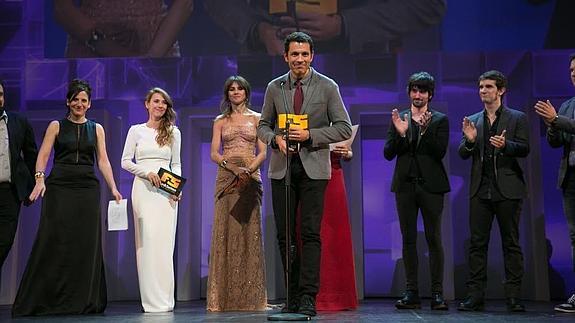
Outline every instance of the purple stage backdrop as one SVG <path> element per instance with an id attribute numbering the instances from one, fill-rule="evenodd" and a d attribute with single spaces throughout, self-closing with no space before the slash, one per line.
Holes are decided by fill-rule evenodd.
<path id="1" fill-rule="evenodd" d="M 404 286 L 401 239 L 393 194 L 389 190 L 395 162 L 387 162 L 382 155 L 392 108 L 408 106 L 405 84 L 410 74 L 424 69 L 435 76 L 437 84 L 432 106 L 448 114 L 450 121 L 449 151 L 445 158 L 452 189 L 447 195 L 443 221 L 443 239 L 445 251 L 445 294 L 450 299 L 464 297 L 467 273 L 468 223 L 468 185 L 470 162 L 461 160 L 457 154 L 463 117 L 481 109 L 476 78 L 487 69 L 498 69 L 509 77 L 506 104 L 527 113 L 530 125 L 531 154 L 523 162 L 530 196 L 524 201 L 520 231 L 526 270 L 522 293 L 524 299 L 541 300 L 564 297 L 575 289 L 570 243 L 561 203 L 561 192 L 555 188 L 560 150 L 550 148 L 545 139 L 545 128 L 531 108 L 538 99 L 549 99 L 556 106 L 575 94 L 568 72 L 568 56 L 571 50 L 545 50 L 554 10 L 562 1 L 450 1 L 442 23 L 432 28 L 434 37 L 425 51 L 408 50 L 413 41 L 406 35 L 402 47 L 390 52 L 351 55 L 317 53 L 313 63 L 314 67 L 337 81 L 353 123 L 361 126 L 353 146 L 354 159 L 344 165 L 353 236 L 359 297 L 399 296 Z M 62 57 L 66 34 L 52 21 L 52 2 L 0 0 L 0 76 L 5 82 L 6 107 L 26 114 L 34 127 L 38 145 L 50 120 L 61 118 L 65 115 L 65 93 L 68 80 L 78 77 L 89 80 L 94 90 L 89 116 L 106 128 L 108 152 L 120 190 L 126 198 L 131 194 L 132 176 L 120 168 L 120 158 L 129 125 L 147 121 L 142 98 L 150 87 L 163 87 L 174 97 L 182 139 L 183 174 L 188 180 L 179 209 L 177 241 L 175 256 L 177 300 L 198 299 L 205 296 L 205 289 L 213 212 L 213 196 L 216 167 L 209 158 L 212 119 L 217 115 L 223 82 L 230 75 L 243 74 L 253 85 L 252 103 L 257 111 L 261 108 L 265 86 L 272 78 L 288 70 L 282 57 L 262 55 L 237 55 L 238 45 L 202 13 L 203 1 L 196 1 L 193 14 L 180 37 L 182 57 L 157 59 L 139 57 L 67 59 Z M 131 218 L 126 232 L 103 232 L 109 300 L 135 300 L 139 298 L 135 260 L 133 222 Z M 17 237 L 10 255 L 2 269 L 0 304 L 12 304 L 36 233 L 40 212 L 40 202 L 22 209 Z M 263 169 L 264 191 L 263 218 L 268 294 L 272 299 L 283 297 L 281 262 L 276 243 L 266 162 Z M 490 245 L 487 297 L 502 298 L 504 273 L 499 231 L 495 222 Z M 418 243 L 420 253 L 420 294 L 430 295 L 427 253 L 421 222 Z M 107 188 L 102 184 L 102 206 L 111 198 Z M 481 4 L 499 8 L 473 13 Z M 483 16 L 494 12 L 499 16 L 483 21 Z M 231 42 L 223 47 L 221 41 Z"/>

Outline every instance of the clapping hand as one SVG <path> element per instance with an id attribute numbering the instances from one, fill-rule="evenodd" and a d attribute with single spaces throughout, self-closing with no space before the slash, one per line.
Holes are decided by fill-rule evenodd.
<path id="1" fill-rule="evenodd" d="M 405 137 L 406 134 L 408 129 L 408 123 L 407 118 L 408 120 L 408 114 L 404 114 L 403 119 L 399 116 L 399 114 L 398 109 L 393 109 L 392 112 L 392 121 L 394 125 L 396 130 L 400 135 L 400 136 Z"/>
<path id="2" fill-rule="evenodd" d="M 505 146 L 506 142 L 505 138 L 506 130 L 504 129 L 500 135 L 491 136 L 489 140 L 491 145 L 495 147 L 497 149 L 503 149 Z"/>
<path id="3" fill-rule="evenodd" d="M 549 100 L 544 101 L 538 101 L 535 105 L 535 112 L 542 117 L 544 121 L 547 125 L 551 124 L 557 115 L 557 113 L 554 107 Z"/>
<path id="4" fill-rule="evenodd" d="M 477 130 L 474 123 L 471 121 L 466 117 L 464 117 L 462 124 L 462 131 L 465 137 L 468 142 L 473 143 L 475 142 L 477 135 Z"/>
<path id="5" fill-rule="evenodd" d="M 425 133 L 430 122 L 432 117 L 432 113 L 429 111 L 423 112 L 425 113 L 420 114 L 418 118 L 414 119 L 420 128 L 420 132 L 421 134 Z"/>

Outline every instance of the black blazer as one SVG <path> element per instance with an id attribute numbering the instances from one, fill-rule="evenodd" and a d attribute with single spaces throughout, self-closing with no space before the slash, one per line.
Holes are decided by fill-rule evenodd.
<path id="1" fill-rule="evenodd" d="M 503 105 L 496 133 L 500 135 L 505 128 L 506 145 L 502 150 L 498 150 L 494 153 L 495 173 L 497 186 L 504 198 L 511 199 L 520 199 L 526 197 L 527 193 L 527 189 L 522 170 L 518 162 L 517 158 L 522 158 L 527 156 L 529 152 L 529 131 L 527 117 L 523 112 L 511 109 Z M 484 153 L 484 110 L 469 117 L 470 121 L 474 123 L 477 129 L 477 136 L 474 147 L 470 148 L 466 147 L 466 141 L 465 136 L 463 136 L 458 150 L 460 157 L 464 159 L 473 158 L 469 193 L 471 198 L 476 195 L 480 187 L 482 175 L 482 164 Z"/>
<path id="2" fill-rule="evenodd" d="M 408 122 L 409 126 L 406 137 L 401 137 L 391 122 L 388 132 L 387 138 L 384 149 L 384 157 L 390 161 L 397 156 L 391 188 L 391 192 L 400 192 L 405 187 L 410 165 L 414 158 L 417 162 L 421 170 L 423 181 L 422 186 L 427 192 L 434 193 L 445 193 L 450 191 L 450 186 L 447 174 L 442 161 L 446 153 L 449 139 L 449 126 L 448 117 L 444 114 L 430 109 L 432 116 L 426 132 L 418 138 L 412 138 L 411 123 L 411 110 L 404 110 L 399 113 L 402 118 L 404 114 L 408 114 Z M 414 155 L 410 151 L 410 143 L 415 140 L 419 140 L 416 150 Z"/>
<path id="3" fill-rule="evenodd" d="M 35 167 L 38 152 L 32 127 L 26 118 L 16 113 L 6 111 L 8 118 L 7 126 L 8 130 L 11 174 L 11 181 L 15 187 L 20 201 L 27 202 L 35 183 L 34 179 Z"/>
<path id="4" fill-rule="evenodd" d="M 563 151 L 558 176 L 558 182 L 557 187 L 562 189 L 569 165 L 569 156 L 571 149 L 571 143 L 573 139 L 573 135 L 575 134 L 575 121 L 573 117 L 575 109 L 575 96 L 562 104 L 558 112 L 558 119 L 548 127 L 546 138 L 551 147 L 556 148 L 563 147 Z"/>

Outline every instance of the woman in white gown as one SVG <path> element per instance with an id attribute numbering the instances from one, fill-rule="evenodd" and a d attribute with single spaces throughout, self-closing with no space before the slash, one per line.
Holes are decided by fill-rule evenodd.
<path id="1" fill-rule="evenodd" d="M 136 254 L 139 285 L 142 305 L 144 312 L 163 312 L 172 311 L 174 307 L 174 279 L 173 258 L 177 219 L 177 202 L 180 197 L 168 194 L 159 188 L 160 179 L 157 173 L 161 167 L 171 171 L 176 174 L 181 175 L 180 151 L 181 145 L 181 134 L 178 128 L 174 125 L 176 116 L 171 98 L 163 89 L 153 88 L 147 94 L 145 104 L 149 117 L 148 121 L 143 124 L 134 125 L 129 129 L 123 152 L 121 166 L 126 170 L 135 175 L 131 196 L 134 216 Z"/>

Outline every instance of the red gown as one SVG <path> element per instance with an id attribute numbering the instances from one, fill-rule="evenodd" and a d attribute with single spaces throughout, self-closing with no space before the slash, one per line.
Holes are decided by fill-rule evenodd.
<path id="1" fill-rule="evenodd" d="M 324 209 L 321 227 L 321 245 L 320 282 L 319 292 L 316 298 L 316 310 L 332 311 L 356 309 L 358 304 L 355 280 L 354 260 L 346 190 L 344 182 L 344 176 L 339 157 L 331 153 L 332 175 L 327 185 L 324 198 Z"/>

